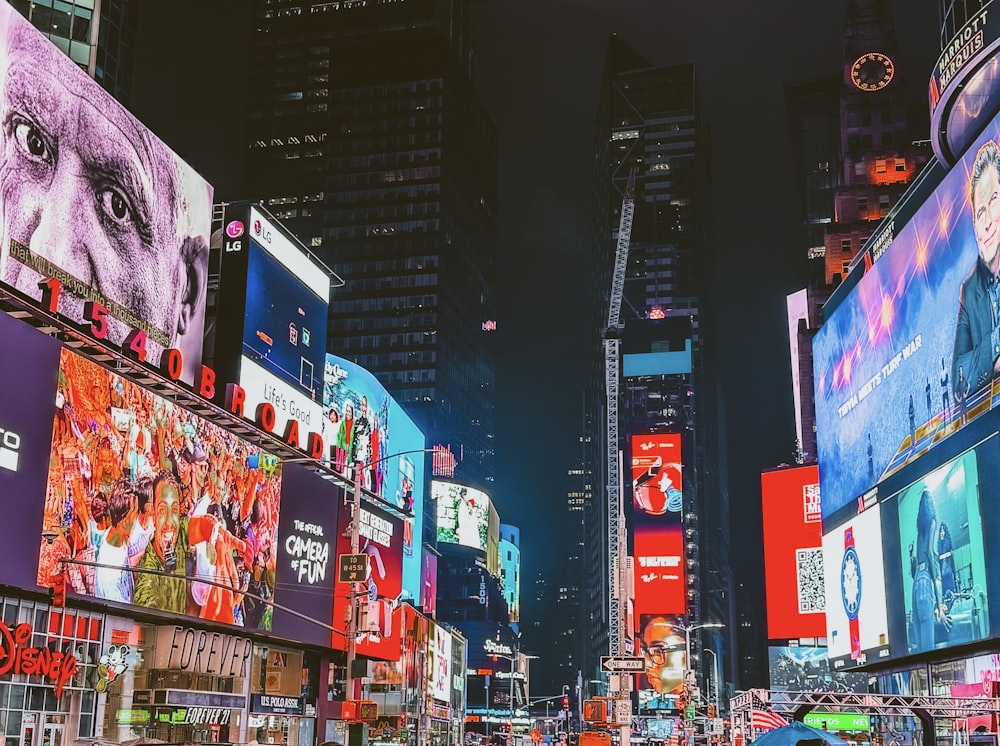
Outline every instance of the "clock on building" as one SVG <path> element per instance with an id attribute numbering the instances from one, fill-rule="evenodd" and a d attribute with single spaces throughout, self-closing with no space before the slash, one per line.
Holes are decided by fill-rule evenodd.
<path id="1" fill-rule="evenodd" d="M 859 57 L 853 64 L 850 72 L 852 81 L 857 88 L 864 91 L 876 91 L 882 89 L 890 83 L 894 76 L 895 71 L 893 61 L 886 55 L 879 52 L 869 52 Z"/>

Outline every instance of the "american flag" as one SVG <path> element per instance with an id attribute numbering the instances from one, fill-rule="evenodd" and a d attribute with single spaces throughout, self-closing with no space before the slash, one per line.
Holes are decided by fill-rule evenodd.
<path id="1" fill-rule="evenodd" d="M 758 711 L 754 710 L 752 713 L 751 723 L 753 728 L 760 730 L 771 730 L 782 727 L 789 724 L 786 720 L 772 711 Z"/>

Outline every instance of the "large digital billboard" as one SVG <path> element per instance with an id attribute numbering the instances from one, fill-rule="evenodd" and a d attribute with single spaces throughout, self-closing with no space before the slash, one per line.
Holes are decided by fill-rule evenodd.
<path id="1" fill-rule="evenodd" d="M 308 618 L 326 623 L 333 615 L 333 590 L 337 565 L 337 510 L 344 510 L 339 499 L 344 493 L 322 477 L 299 464 L 283 464 L 281 495 L 281 518 L 278 535 L 276 585 L 280 588 L 281 608 L 275 608 L 272 632 L 284 638 L 324 646 L 329 643 L 329 630 L 311 622 Z M 299 614 L 288 613 L 284 608 L 289 609 Z"/>
<path id="2" fill-rule="evenodd" d="M 669 615 L 647 614 L 639 617 L 638 643 L 639 647 L 638 653 L 644 658 L 644 673 L 640 676 L 638 685 L 640 708 L 648 710 L 675 709 L 677 697 L 684 691 L 686 664 L 686 637 L 683 618 Z"/>
<path id="3" fill-rule="evenodd" d="M 905 613 L 905 652 L 912 654 L 984 639 L 989 636 L 990 628 L 983 532 L 980 511 L 980 487 L 976 450 L 965 453 L 927 474 L 898 495 L 899 556 L 897 565 L 902 577 L 902 600 Z"/>
<path id="4" fill-rule="evenodd" d="M 332 635 L 332 647 L 345 651 L 350 610 L 349 598 L 352 593 L 359 594 L 357 603 L 363 606 L 356 640 L 358 653 L 370 657 L 385 660 L 396 660 L 400 659 L 401 639 L 399 606 L 402 592 L 403 520 L 378 507 L 363 502 L 360 509 L 359 534 L 359 552 L 368 555 L 367 577 L 364 583 L 354 584 L 336 582 L 334 595 L 333 626 L 339 631 Z M 351 554 L 351 510 L 347 508 L 338 511 L 337 555 Z"/>
<path id="5" fill-rule="evenodd" d="M 0 334 L 5 352 L 0 355 L 0 444 L 0 508 L 4 517 L 0 534 L 0 583 L 31 590 L 36 587 L 37 566 L 24 558 L 38 555 L 40 542 L 42 549 L 62 555 L 69 537 L 68 532 L 55 531 L 40 541 L 52 436 L 52 413 L 54 408 L 61 345 L 58 341 L 41 333 L 28 324 L 0 312 Z"/>
<path id="6" fill-rule="evenodd" d="M 1000 318 L 990 297 L 1000 263 L 998 218 L 993 194 L 1000 179 L 1000 122 L 994 120 L 905 226 L 901 227 L 851 292 L 830 312 L 813 343 L 817 437 L 824 520 L 973 419 L 991 410 L 1000 396 L 1000 387 L 993 383 L 996 370 L 1000 370 Z"/>
<path id="7" fill-rule="evenodd" d="M 361 471 L 361 485 L 364 490 L 399 510 L 413 515 L 404 519 L 403 554 L 403 597 L 415 601 L 421 594 L 420 538 L 423 531 L 425 439 L 421 430 L 372 373 L 348 360 L 327 354 L 325 361 L 323 405 L 326 416 L 325 440 L 328 452 L 333 451 L 332 468 L 353 480 L 353 464 L 359 461 L 370 465 Z"/>
<path id="8" fill-rule="evenodd" d="M 265 630 L 271 627 L 271 607 L 260 599 L 273 597 L 281 479 L 275 458 L 223 429 L 64 348 L 60 358 L 37 584 L 48 587 L 58 556 L 48 549 L 47 537 L 54 534 L 65 537 L 65 557 L 97 563 L 93 566 L 79 565 L 68 576 L 70 588 L 81 594 L 109 601 L 144 606 L 164 612 Z"/>
<path id="9" fill-rule="evenodd" d="M 826 597 L 824 581 L 819 475 L 815 465 L 765 471 L 761 474 L 764 559 L 768 638 L 783 639 L 824 637 L 826 633 Z"/>
<path id="10" fill-rule="evenodd" d="M 428 686 L 427 690 L 434 699 L 445 702 L 450 702 L 451 688 L 451 667 L 453 639 L 451 634 L 441 626 L 432 622 L 430 626 L 430 637 L 427 654 L 426 666 Z"/>
<path id="11" fill-rule="evenodd" d="M 827 607 L 827 635 L 831 668 L 835 671 L 886 658 L 891 653 L 888 629 L 880 506 L 875 504 L 823 536 L 823 545 Z"/>
<path id="12" fill-rule="evenodd" d="M 769 658 L 770 688 L 773 690 L 803 692 L 845 692 L 868 693 L 868 677 L 866 673 L 846 671 L 833 671 L 830 667 L 828 648 L 824 647 L 796 646 L 772 646 L 768 648 Z"/>
<path id="13" fill-rule="evenodd" d="M 297 239 L 260 207 L 247 202 L 226 203 L 221 226 L 213 236 L 213 247 L 220 249 L 221 263 L 218 310 L 210 345 L 213 366 L 222 381 L 237 382 L 245 391 L 245 411 L 252 413 L 265 401 L 275 408 L 274 432 L 282 434 L 293 420 L 298 423 L 302 441 L 310 431 L 322 435 L 327 445 L 331 439 L 323 413 L 322 401 L 331 272 L 312 257 Z"/>
<path id="14" fill-rule="evenodd" d="M 489 520 L 491 502 L 489 497 L 485 492 L 462 484 L 432 479 L 431 488 L 431 496 L 436 505 L 437 523 L 437 541 L 456 544 L 487 552 Z"/>
<path id="15" fill-rule="evenodd" d="M 191 382 L 201 361 L 207 281 L 212 188 L 183 161 L 6 2 L 0 6 L 0 108 L 3 188 L 0 204 L 0 283 L 52 311 L 39 283 L 55 280 L 61 283 L 55 310 L 76 322 L 106 313 L 106 339 L 120 345 L 134 329 L 145 333 L 148 360 L 158 362 L 163 349 L 173 347 L 183 352 L 183 380 Z"/>
<path id="16" fill-rule="evenodd" d="M 635 573 L 635 589 L 634 600 L 636 621 L 646 614 L 684 614 L 686 610 L 683 528 L 681 518 L 683 503 L 681 436 L 675 433 L 633 435 L 631 441 L 632 532 Z"/>

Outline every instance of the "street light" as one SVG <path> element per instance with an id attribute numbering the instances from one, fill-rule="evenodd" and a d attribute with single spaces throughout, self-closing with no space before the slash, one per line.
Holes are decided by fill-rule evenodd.
<path id="1" fill-rule="evenodd" d="M 435 449 L 424 448 L 397 452 L 377 459 L 364 462 L 356 461 L 354 465 L 353 496 L 352 505 L 353 514 L 350 529 L 351 553 L 355 555 L 359 554 L 360 538 L 360 529 L 362 497 L 362 470 L 399 456 L 418 453 L 433 453 Z M 353 583 L 349 599 L 350 613 L 348 634 L 347 665 L 345 679 L 346 699 L 355 699 L 353 669 L 356 657 L 357 639 L 357 622 L 358 606 L 357 601 L 363 593 L 355 593 Z"/>
<path id="2" fill-rule="evenodd" d="M 719 688 L 718 669 L 717 665 L 718 661 L 717 653 L 713 650 L 708 648 L 703 648 L 703 651 L 712 655 L 712 677 L 714 693 L 714 704 L 718 713 L 720 704 L 719 697 Z"/>
<path id="3" fill-rule="evenodd" d="M 690 626 L 676 625 L 682 628 L 685 634 L 686 665 L 690 670 L 691 666 L 690 633 L 698 629 L 719 628 L 724 628 L 726 625 L 722 623 L 710 622 L 708 623 L 695 624 Z"/>

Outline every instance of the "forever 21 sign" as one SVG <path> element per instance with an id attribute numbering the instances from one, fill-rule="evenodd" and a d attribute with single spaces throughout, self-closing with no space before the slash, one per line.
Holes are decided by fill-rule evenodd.
<path id="1" fill-rule="evenodd" d="M 219 633 L 179 626 L 158 626 L 155 654 L 155 668 L 175 670 L 229 677 L 241 677 L 247 675 L 254 645 L 250 639 Z"/>

